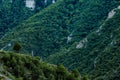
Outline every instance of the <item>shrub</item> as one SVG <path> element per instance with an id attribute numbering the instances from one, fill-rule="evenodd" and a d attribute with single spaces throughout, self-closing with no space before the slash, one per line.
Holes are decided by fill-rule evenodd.
<path id="1" fill-rule="evenodd" d="M 18 42 L 14 44 L 13 49 L 15 52 L 19 52 L 22 47 L 20 43 L 19 44 Z"/>

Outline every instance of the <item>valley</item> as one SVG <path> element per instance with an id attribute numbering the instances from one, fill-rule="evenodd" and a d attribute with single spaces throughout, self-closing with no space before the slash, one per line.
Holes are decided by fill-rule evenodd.
<path id="1" fill-rule="evenodd" d="M 9 13 L 5 13 L 8 15 L 7 17 L 1 13 L 3 16 L 0 20 L 1 36 L 0 43 L 0 47 L 1 53 L 5 53 L 5 60 L 10 56 L 18 56 L 10 63 L 15 62 L 15 67 L 14 71 L 17 71 L 18 75 L 14 75 L 16 74 L 8 68 L 14 65 L 8 65 L 9 59 L 7 64 L 6 61 L 2 61 L 5 66 L 5 70 L 11 74 L 14 77 L 13 80 L 19 78 L 22 80 L 27 80 L 26 77 L 32 75 L 31 71 L 35 71 L 38 75 L 36 80 L 119 80 L 120 78 L 120 51 L 120 0 L 56 0 L 42 0 L 40 1 L 36 0 L 32 2 L 28 0 L 28 4 L 25 6 L 26 3 L 20 4 L 18 8 L 21 4 L 21 8 L 19 8 L 21 11 L 20 15 L 14 16 L 9 15 Z M 56 73 L 56 66 L 58 66 L 61 65 L 64 73 L 68 76 L 66 78 L 63 74 Z M 17 54 L 13 48 L 17 42 L 21 48 L 20 51 L 18 47 Z M 9 23 L 13 16 L 15 17 L 15 21 L 18 23 L 14 23 L 6 25 L 5 24 Z M 38 56 L 42 62 L 36 61 L 39 63 L 34 63 L 30 63 L 28 59 L 32 62 L 39 60 Z M 22 66 L 27 63 L 33 70 L 25 68 L 29 66 Z M 26 72 L 20 73 L 21 67 L 25 69 Z M 20 61 L 20 65 L 16 66 L 17 65 L 16 61 Z M 75 69 L 76 73 L 72 75 L 72 71 Z M 36 78 L 34 75 L 28 80 L 33 80 L 34 76 Z M 25 58 L 21 63 L 21 58 Z M 40 69 L 38 73 L 36 69 Z M 0 5 L 1 11 L 3 9 Z M 38 67 L 35 65 L 37 64 L 40 66 Z M 46 64 L 43 67 L 42 64 Z M 18 9 L 16 7 L 14 10 Z M 27 75 L 25 77 L 23 74 Z M 16 5 L 17 3 L 13 3 Z M 49 65 L 51 68 L 49 69 Z M 26 14 L 23 16 L 21 15 Z M 25 62 L 23 61 L 28 60 Z M 8 75 L 3 74 L 6 76 Z M 77 76 L 74 75 L 77 74 Z M 41 77 L 42 74 L 42 79 Z"/>

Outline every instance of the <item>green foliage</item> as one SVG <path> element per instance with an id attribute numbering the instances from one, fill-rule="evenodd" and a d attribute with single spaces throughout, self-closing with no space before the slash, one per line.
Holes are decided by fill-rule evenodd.
<path id="1" fill-rule="evenodd" d="M 15 27 L 21 23 L 21 22 L 29 17 L 33 14 L 30 10 L 25 7 L 25 2 L 22 0 L 12 0 L 12 4 L 10 1 L 11 0 L 5 0 L 1 2 L 0 9 L 0 17 L 1 15 L 0 22 L 0 28 L 1 32 L 0 33 L 0 38 L 2 36 L 11 29 Z"/>
<path id="2" fill-rule="evenodd" d="M 4 67 L 5 72 L 9 73 L 10 74 L 11 74 L 16 78 L 12 80 L 69 80 L 65 77 L 67 76 L 70 77 L 67 75 L 72 74 L 62 65 L 58 65 L 58 66 L 51 64 L 43 62 L 41 62 L 38 58 L 27 55 L 10 52 L 0 52 L 0 56 L 3 56 L 0 59 L 0 60 Z M 9 77 L 11 76 L 7 75 L 6 74 L 6 73 L 4 74 L 3 72 L 3 74 Z M 73 78 L 77 78 L 81 79 L 79 77 L 75 77 Z"/>
<path id="3" fill-rule="evenodd" d="M 115 9 L 116 13 L 113 18 L 109 19 L 106 19 L 108 15 L 109 12 L 120 5 L 120 1 L 116 0 L 63 0 L 59 0 L 59 1 L 54 4 L 53 4 L 36 14 L 25 21 L 14 29 L 13 31 L 9 32 L 7 36 L 3 37 L 0 41 L 0 45 L 1 49 L 6 43 L 7 45 L 10 41 L 12 43 L 16 41 L 23 43 L 23 50 L 21 51 L 29 53 L 32 51 L 37 55 L 40 56 L 48 61 L 57 65 L 58 64 L 63 64 L 70 70 L 76 68 L 82 73 L 89 73 L 92 80 L 113 80 L 120 77 L 119 76 L 115 74 L 119 74 L 120 68 L 119 62 L 120 62 L 119 58 L 120 54 L 120 38 L 120 25 L 120 11 Z M 56 67 L 46 66 L 47 63 L 42 64 L 42 66 L 37 67 L 36 65 L 37 63 L 38 65 L 39 61 L 38 59 L 34 59 L 34 60 L 28 57 L 23 59 L 24 61 L 19 60 L 19 64 L 25 66 L 17 66 L 14 69 L 12 74 L 13 74 L 19 78 L 22 76 L 20 75 L 24 76 L 24 79 L 30 78 L 31 79 L 39 79 L 44 80 L 48 79 L 69 80 L 79 80 L 79 79 L 75 77 L 80 77 L 78 71 L 72 71 L 70 74 L 63 66 L 59 65 Z M 6 55 L 7 58 L 12 61 L 13 65 L 12 63 L 3 58 L 2 60 L 5 61 L 7 66 L 15 66 L 17 61 L 16 58 L 12 57 Z M 78 45 L 81 40 L 86 40 L 86 41 L 83 47 L 79 49 L 76 49 L 76 45 Z M 37 4 L 36 11 L 37 13 L 43 7 L 45 7 L 42 4 L 42 0 L 41 1 L 41 2 Z M 6 10 L 4 11 L 11 14 L 9 10 L 9 5 L 5 5 Z M 67 42 L 67 38 L 69 35 L 73 39 L 69 42 Z M 87 80 L 88 78 L 83 76 L 82 80 Z M 12 18 L 7 17 L 9 18 L 5 18 L 5 21 L 10 21 L 8 20 Z M 21 70 L 26 75 L 22 75 Z M 47 1 L 51 4 L 51 0 Z M 102 25 L 102 28 L 98 27 Z M 6 26 L 8 22 L 4 25 Z M 4 10 L 0 12 L 2 13 Z M 62 75 L 65 74 L 66 76 Z M 9 47 L 8 50 L 10 50 Z M 27 68 L 28 70 L 25 69 Z"/>
<path id="4" fill-rule="evenodd" d="M 113 17 L 113 18 L 106 20 L 103 23 L 102 28 L 98 33 L 97 30 L 99 29 L 97 29 L 89 34 L 86 38 L 87 38 L 87 42 L 86 43 L 87 45 L 79 49 L 73 48 L 69 48 L 69 51 L 64 52 L 60 52 L 52 56 L 52 55 L 50 56 L 49 61 L 50 61 L 57 64 L 59 63 L 63 64 L 70 69 L 72 69 L 76 67 L 82 74 L 86 72 L 89 73 L 92 80 L 110 80 L 115 79 L 120 77 L 114 75 L 119 73 L 119 69 L 120 65 L 119 66 L 120 49 L 119 44 L 120 46 L 120 37 L 119 32 L 120 34 L 120 28 L 119 24 L 120 20 L 120 10 L 116 10 L 116 14 Z"/>
<path id="5" fill-rule="evenodd" d="M 76 69 L 75 68 L 72 72 L 72 73 L 74 76 L 75 77 L 80 77 L 80 74 L 78 70 Z"/>
<path id="6" fill-rule="evenodd" d="M 67 71 L 64 66 L 60 64 L 60 65 L 57 66 L 57 73 L 63 75 L 64 73 L 64 76 Z"/>
<path id="7" fill-rule="evenodd" d="M 85 76 L 80 80 L 89 80 L 87 76 Z"/>
<path id="8" fill-rule="evenodd" d="M 68 75 L 69 76 L 65 79 L 70 80 L 75 80 L 74 76 L 72 74 Z"/>
<path id="9" fill-rule="evenodd" d="M 0 80 L 6 80 L 5 77 L 1 76 L 0 75 Z"/>
<path id="10" fill-rule="evenodd" d="M 51 4 L 52 3 L 45 5 L 44 0 L 35 0 L 36 5 L 35 3 L 35 8 L 36 9 L 32 10 L 28 8 L 27 8 L 25 4 L 26 4 L 25 2 L 27 1 L 23 0 L 12 0 L 12 2 L 9 0 L 3 0 L 5 1 L 1 0 L 0 1 L 0 18 L 1 16 L 0 21 L 0 32 L 1 30 L 0 34 L 0 38 L 1 37 L 12 29 L 20 24 L 22 23 L 20 22 L 24 22 L 24 20 L 28 19 L 28 18 L 34 14 L 35 14 L 44 8 Z"/>
<path id="11" fill-rule="evenodd" d="M 18 42 L 14 44 L 13 49 L 14 51 L 19 52 L 20 51 L 22 47 L 20 43 L 18 43 Z"/>
<path id="12" fill-rule="evenodd" d="M 80 75 L 76 77 L 75 76 L 76 73 L 72 73 L 68 75 L 67 76 L 66 80 L 81 80 L 82 78 L 81 79 Z"/>
<path id="13" fill-rule="evenodd" d="M 90 33 L 100 26 L 104 20 L 106 18 L 109 11 L 114 8 L 118 5 L 117 1 L 112 1 L 106 2 L 106 0 L 96 0 L 98 1 L 90 0 L 81 1 L 77 0 L 66 0 L 64 1 L 60 0 L 41 11 L 37 14 L 31 17 L 18 26 L 11 32 L 9 32 L 7 36 L 3 38 L 0 42 L 1 43 L 0 47 L 2 47 L 9 42 L 18 41 L 22 43 L 23 43 L 23 51 L 30 54 L 31 50 L 34 51 L 35 55 L 41 56 L 44 59 L 51 55 L 61 51 L 61 50 L 65 48 L 67 49 L 72 45 L 74 45 L 74 43 L 78 43 L 80 40 L 84 38 Z M 67 43 L 67 37 L 72 33 L 73 33 L 71 42 Z M 42 4 L 42 3 L 43 2 L 39 3 Z M 38 5 L 37 3 L 36 5 Z M 8 50 L 10 50 L 9 48 Z"/>

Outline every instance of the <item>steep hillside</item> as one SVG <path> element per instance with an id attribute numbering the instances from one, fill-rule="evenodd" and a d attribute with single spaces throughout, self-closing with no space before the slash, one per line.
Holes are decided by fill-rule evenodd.
<path id="1" fill-rule="evenodd" d="M 23 21 L 29 18 L 29 17 L 35 14 L 51 4 L 52 4 L 52 0 L 46 0 L 46 3 L 45 0 L 0 0 L 0 38 L 7 32 L 11 30 L 13 28 L 19 25 L 20 24 L 22 23 L 20 22 L 25 22 Z"/>
<path id="2" fill-rule="evenodd" d="M 120 43 L 120 10 L 120 6 L 118 6 L 110 12 L 108 17 L 98 29 L 91 33 L 85 38 L 80 41 L 74 48 L 72 46 L 72 50 L 70 47 L 67 51 L 61 52 L 60 52 L 56 54 L 50 56 L 48 61 L 52 61 L 51 62 L 56 64 L 58 63 L 62 63 L 63 64 L 70 69 L 77 67 L 76 68 L 81 72 L 87 72 L 90 76 L 91 74 L 92 80 L 119 80 L 120 78 Z M 80 47 L 77 46 L 79 45 Z"/>
<path id="3" fill-rule="evenodd" d="M 64 66 L 60 65 L 54 65 L 41 61 L 39 57 L 33 57 L 31 56 L 18 53 L 10 52 L 6 52 L 0 51 L 0 80 L 88 80 L 87 77 L 81 77 L 79 72 L 76 70 L 71 71 L 71 74 Z"/>
<path id="4" fill-rule="evenodd" d="M 26 19 L 29 19 L 27 18 L 33 15 L 33 12 L 29 9 L 25 7 L 25 4 L 23 0 L 12 0 L 12 3 L 11 0 L 1 0 L 0 3 L 0 38 L 8 31 L 13 28 L 20 24 L 20 23 Z"/>
<path id="5" fill-rule="evenodd" d="M 119 27 L 120 19 L 120 1 L 116 0 L 63 0 L 59 0 L 59 1 L 54 4 L 53 4 L 41 11 L 37 14 L 31 17 L 15 28 L 10 32 L 9 32 L 1 39 L 0 40 L 0 46 L 1 50 L 5 50 L 12 51 L 12 45 L 13 47 L 15 42 L 19 42 L 22 46 L 22 48 L 21 52 L 25 53 L 29 53 L 36 56 L 37 55 L 51 63 L 57 64 L 61 63 L 62 64 L 70 70 L 76 68 L 82 73 L 88 73 L 90 76 L 92 80 L 118 80 L 120 79 L 119 75 L 120 71 L 120 46 L 120 25 Z M 47 78 L 49 77 L 44 77 Z"/>
<path id="6" fill-rule="evenodd" d="M 79 41 L 85 37 L 91 32 L 96 29 L 103 23 L 107 16 L 108 12 L 114 8 L 119 4 L 118 1 L 114 0 L 72 0 L 67 0 L 63 1 L 61 0 L 43 10 L 39 13 L 30 18 L 26 21 L 20 25 L 11 32 L 8 32 L 0 41 L 0 47 L 3 49 L 7 50 L 11 50 L 11 46 L 9 46 L 10 43 L 13 47 L 13 45 L 16 41 L 21 43 L 23 47 L 22 52 L 26 52 L 30 53 L 33 52 L 35 56 L 36 55 L 39 55 L 44 58 L 45 58 L 50 55 L 60 51 L 61 50 L 66 49 L 74 43 L 78 43 Z"/>

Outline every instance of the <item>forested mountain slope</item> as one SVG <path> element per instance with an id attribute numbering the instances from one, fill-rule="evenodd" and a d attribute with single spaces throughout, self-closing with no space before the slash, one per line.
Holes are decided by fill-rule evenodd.
<path id="1" fill-rule="evenodd" d="M 67 0 L 63 1 L 61 0 L 43 10 L 39 13 L 30 18 L 24 22 L 12 31 L 7 33 L 4 38 L 1 39 L 0 44 L 1 44 L 0 47 L 3 48 L 3 47 L 9 45 L 7 44 L 12 44 L 16 41 L 20 42 L 23 46 L 23 51 L 25 52 L 29 52 L 29 53 L 33 52 L 36 54 L 34 55 L 39 55 L 44 58 L 48 56 L 61 50 L 61 49 L 65 49 L 72 45 L 73 43 L 77 43 L 91 32 L 96 29 L 103 23 L 107 16 L 109 11 L 116 7 L 119 4 L 118 1 L 114 0 L 82 0 Z M 4 49 L 6 50 L 11 50 L 9 46 Z M 72 37 L 70 36 L 74 37 L 71 41 L 68 36 Z"/>
<path id="2" fill-rule="evenodd" d="M 71 69 L 78 68 L 81 73 L 85 73 L 89 74 L 92 80 L 119 80 L 120 66 L 120 46 L 120 25 L 119 27 L 120 19 L 120 1 L 116 0 L 60 0 L 57 2 L 49 6 L 22 23 L 11 31 L 5 34 L 5 36 L 1 39 L 0 40 L 0 46 L 1 50 L 5 50 L 12 51 L 12 45 L 13 47 L 15 42 L 19 42 L 22 46 L 22 48 L 21 52 L 25 53 L 29 53 L 35 56 L 37 55 L 51 63 L 57 64 L 61 63 L 62 64 L 71 70 Z"/>
<path id="3" fill-rule="evenodd" d="M 103 24 L 96 30 L 88 35 L 87 37 L 80 41 L 78 45 L 82 45 L 82 47 L 74 49 L 69 48 L 68 51 L 61 52 L 50 56 L 48 61 L 50 61 L 55 64 L 60 63 L 64 64 L 65 66 L 71 69 L 76 67 L 81 72 L 86 72 L 90 75 L 92 76 L 92 80 L 119 80 L 120 78 L 120 58 L 120 24 L 120 7 L 119 7 L 115 9 L 111 12 L 114 12 L 113 16 L 107 18 Z"/>
<path id="4" fill-rule="evenodd" d="M 38 57 L 33 57 L 31 56 L 18 53 L 10 52 L 6 52 L 0 51 L 0 80 L 88 80 L 87 77 L 81 77 L 79 72 L 76 69 L 70 72 L 62 65 L 55 65 L 51 64 L 41 61 L 42 60 Z"/>
<path id="5" fill-rule="evenodd" d="M 11 0 L 0 0 L 0 38 L 7 32 L 18 25 L 26 19 L 29 19 L 27 18 L 33 15 L 33 10 L 32 12 L 29 8 L 25 7 L 25 2 L 22 0 L 12 0 L 12 3 Z"/>
<path id="6" fill-rule="evenodd" d="M 23 22 L 31 16 L 35 14 L 43 9 L 49 5 L 52 4 L 52 0 L 0 0 L 0 38 L 7 32 L 9 31 L 13 28 L 17 26 Z"/>

